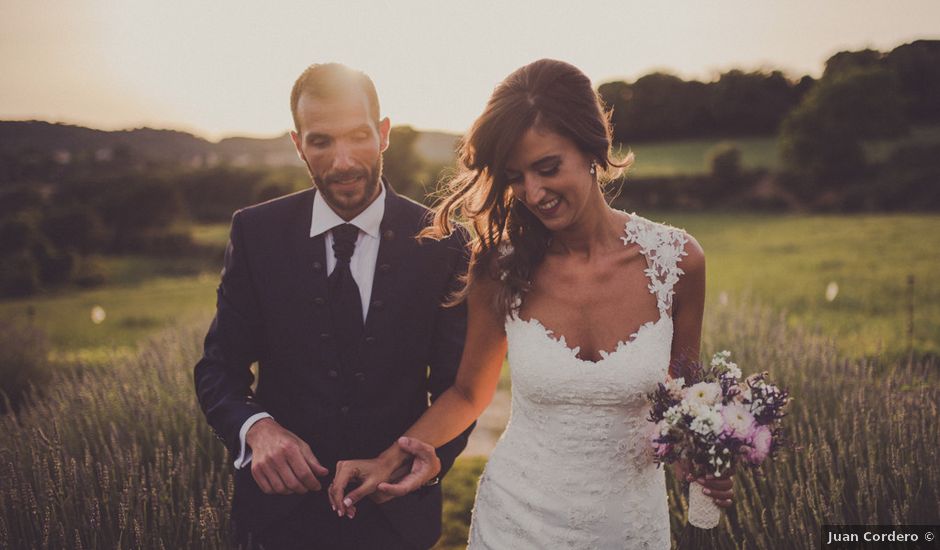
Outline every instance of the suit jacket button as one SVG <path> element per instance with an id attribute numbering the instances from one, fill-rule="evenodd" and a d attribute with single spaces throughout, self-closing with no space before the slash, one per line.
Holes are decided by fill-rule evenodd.
<path id="1" fill-rule="evenodd" d="M 366 380 L 366 376 L 365 373 L 361 372 L 357 372 L 354 376 L 355 376 L 356 380 L 360 382 L 364 382 Z"/>
<path id="2" fill-rule="evenodd" d="M 386 240 L 390 240 L 394 239 L 395 235 L 394 231 L 389 229 L 384 232 L 383 235 Z"/>
<path id="3" fill-rule="evenodd" d="M 312 265 L 313 269 L 319 271 L 322 267 L 322 263 L 320 262 L 314 262 Z"/>
<path id="4" fill-rule="evenodd" d="M 320 334 L 320 338 L 322 341 L 326 341 L 330 339 L 331 337 L 332 336 L 328 333 L 322 333 Z"/>
<path id="5" fill-rule="evenodd" d="M 364 340 L 366 344 L 374 344 L 376 341 L 376 337 L 372 336 L 366 336 Z"/>
<path id="6" fill-rule="evenodd" d="M 315 305 L 321 306 L 325 304 L 325 302 L 324 298 L 320 297 L 317 297 L 313 299 Z"/>
<path id="7" fill-rule="evenodd" d="M 333 369 L 330 369 L 327 374 L 329 378 L 334 379 L 338 378 L 339 374 L 337 370 Z"/>
<path id="8" fill-rule="evenodd" d="M 379 271 L 383 273 L 388 273 L 391 269 L 391 265 L 389 264 L 383 264 L 379 265 Z"/>
<path id="9" fill-rule="evenodd" d="M 377 310 L 382 309 L 385 303 L 381 300 L 374 300 L 372 303 L 373 308 Z"/>
<path id="10" fill-rule="evenodd" d="M 348 405 L 345 405 L 340 408 L 340 412 L 345 415 L 346 414 L 349 412 L 350 408 Z"/>

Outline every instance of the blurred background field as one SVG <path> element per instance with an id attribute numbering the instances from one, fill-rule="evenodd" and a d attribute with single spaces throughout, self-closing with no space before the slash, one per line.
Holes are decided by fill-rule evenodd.
<path id="1" fill-rule="evenodd" d="M 723 296 L 744 296 L 787 313 L 788 323 L 817 328 L 834 338 L 839 351 L 848 357 L 905 356 L 909 352 L 910 294 L 908 275 L 913 275 L 914 330 L 913 351 L 921 355 L 940 355 L 940 263 L 940 216 L 903 214 L 818 215 L 739 213 L 677 213 L 639 210 L 639 215 L 688 230 L 706 250 L 709 308 L 721 303 Z M 90 290 L 66 289 L 39 296 L 0 301 L 0 318 L 30 322 L 48 334 L 54 348 L 61 351 L 116 346 L 132 346 L 142 337 L 181 319 L 211 315 L 228 228 L 225 223 L 193 226 L 193 235 L 213 251 L 200 258 L 115 257 L 102 260 L 112 282 L 105 287 Z M 107 316 L 99 325 L 92 322 L 91 311 L 95 306 L 101 307 Z M 831 301 L 826 299 L 826 292 L 832 282 L 838 288 Z"/>

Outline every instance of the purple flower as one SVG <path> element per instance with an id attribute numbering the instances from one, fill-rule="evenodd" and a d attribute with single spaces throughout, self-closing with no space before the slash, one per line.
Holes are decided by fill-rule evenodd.
<path id="1" fill-rule="evenodd" d="M 653 446 L 655 455 L 660 458 L 664 457 L 669 454 L 672 449 L 672 445 L 667 443 L 660 443 L 654 442 Z"/>

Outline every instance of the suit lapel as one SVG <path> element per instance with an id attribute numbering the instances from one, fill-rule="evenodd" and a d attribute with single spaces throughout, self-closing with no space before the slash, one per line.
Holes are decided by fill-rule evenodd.
<path id="1" fill-rule="evenodd" d="M 404 257 L 413 240 L 413 231 L 409 226 L 407 217 L 403 211 L 404 201 L 383 178 L 383 183 L 386 188 L 385 210 L 380 227 L 380 244 L 377 258 L 369 307 L 365 327 L 365 336 L 375 338 L 384 328 L 385 323 L 389 318 L 390 297 L 400 270 L 404 267 Z"/>

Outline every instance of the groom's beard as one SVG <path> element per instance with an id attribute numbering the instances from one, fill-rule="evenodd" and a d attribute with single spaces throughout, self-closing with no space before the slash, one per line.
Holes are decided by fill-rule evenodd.
<path id="1" fill-rule="evenodd" d="M 340 214 L 344 213 L 361 212 L 378 196 L 381 183 L 383 156 L 379 155 L 376 163 L 371 168 L 357 168 L 341 171 L 332 171 L 322 175 L 315 175 L 307 163 L 307 168 L 313 182 L 328 204 Z M 358 180 L 350 184 L 350 180 Z"/>

